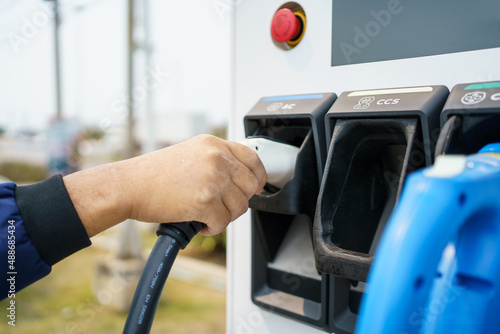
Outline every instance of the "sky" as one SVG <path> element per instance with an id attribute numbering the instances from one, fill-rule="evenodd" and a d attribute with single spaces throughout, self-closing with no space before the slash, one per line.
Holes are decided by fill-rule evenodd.
<path id="1" fill-rule="evenodd" d="M 158 118 L 162 115 L 205 114 L 209 125 L 224 125 L 228 119 L 230 95 L 230 17 L 216 6 L 221 0 L 163 1 L 150 0 L 150 17 L 152 54 L 150 66 L 146 67 L 143 49 L 136 51 L 136 78 L 133 91 L 137 99 L 136 119 L 145 119 L 145 91 L 151 94 L 153 114 Z M 75 118 L 84 124 L 105 127 L 122 124 L 126 114 L 127 78 L 126 27 L 127 11 L 127 0 L 61 0 L 61 59 L 63 116 L 67 118 Z M 54 32 L 50 2 L 39 0 L 0 0 L 0 126 L 12 131 L 23 130 L 44 130 L 55 113 L 55 94 L 53 36 Z M 142 22 L 138 20 L 136 30 L 139 42 L 143 35 Z M 142 10 L 142 2 L 137 0 L 138 12 Z"/>

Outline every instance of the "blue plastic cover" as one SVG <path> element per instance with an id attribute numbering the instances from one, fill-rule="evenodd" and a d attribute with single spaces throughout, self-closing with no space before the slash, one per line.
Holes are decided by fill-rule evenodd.
<path id="1" fill-rule="evenodd" d="M 445 162 L 446 168 L 433 166 L 409 176 L 399 203 L 392 214 L 375 255 L 375 259 L 369 275 L 367 293 L 362 301 L 356 334 L 463 333 L 500 333 L 500 143 L 487 146 L 476 155 L 460 158 L 456 156 Z"/>

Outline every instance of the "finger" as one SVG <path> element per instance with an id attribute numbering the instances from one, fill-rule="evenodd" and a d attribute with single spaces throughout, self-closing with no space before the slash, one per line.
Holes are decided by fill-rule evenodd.
<path id="1" fill-rule="evenodd" d="M 230 214 L 230 221 L 233 221 L 247 211 L 249 203 L 247 197 L 237 186 L 233 186 L 232 191 L 226 193 L 224 197 L 222 198 L 222 202 Z"/>
<path id="2" fill-rule="evenodd" d="M 228 189 L 225 196 L 220 201 L 215 204 L 216 208 L 214 208 L 206 219 L 207 227 L 202 231 L 204 235 L 215 235 L 221 233 L 226 228 L 228 224 L 236 219 L 248 210 L 248 200 L 245 194 L 237 187 L 233 184 L 232 189 Z"/>
<path id="3" fill-rule="evenodd" d="M 222 232 L 226 226 L 230 223 L 231 219 L 231 215 L 229 211 L 225 206 L 222 201 L 219 201 L 213 205 L 205 220 L 204 219 L 205 226 L 200 232 L 201 235 L 206 236 L 211 236 L 216 235 Z"/>
<path id="4" fill-rule="evenodd" d="M 260 182 L 252 171 L 245 165 L 236 159 L 229 160 L 230 165 L 228 171 L 229 176 L 230 180 L 229 180 L 232 185 L 237 187 L 243 194 L 247 201 L 255 194 L 262 190 Z"/>
<path id="5" fill-rule="evenodd" d="M 228 146 L 230 150 L 234 157 L 252 171 L 255 176 L 259 182 L 259 188 L 258 192 L 262 191 L 262 190 L 266 183 L 267 175 L 264 166 L 257 153 L 248 147 L 239 143 L 233 142 L 228 141 Z"/>

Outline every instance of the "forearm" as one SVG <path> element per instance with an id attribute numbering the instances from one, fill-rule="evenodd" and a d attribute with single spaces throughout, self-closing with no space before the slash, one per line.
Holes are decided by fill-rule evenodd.
<path id="1" fill-rule="evenodd" d="M 131 192 L 126 188 L 131 187 L 128 177 L 131 171 L 126 171 L 126 162 L 118 162 L 88 169 L 65 176 L 64 181 L 65 186 L 89 238 L 129 218 L 130 214 L 130 198 L 126 194 Z"/>

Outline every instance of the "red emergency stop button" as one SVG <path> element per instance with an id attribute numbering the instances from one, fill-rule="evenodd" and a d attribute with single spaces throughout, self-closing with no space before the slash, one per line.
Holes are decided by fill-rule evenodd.
<path id="1" fill-rule="evenodd" d="M 274 40 L 279 43 L 287 42 L 295 39 L 299 37 L 301 30 L 301 23 L 297 16 L 288 8 L 284 8 L 277 11 L 274 16 L 272 20 L 271 27 L 271 34 Z"/>

